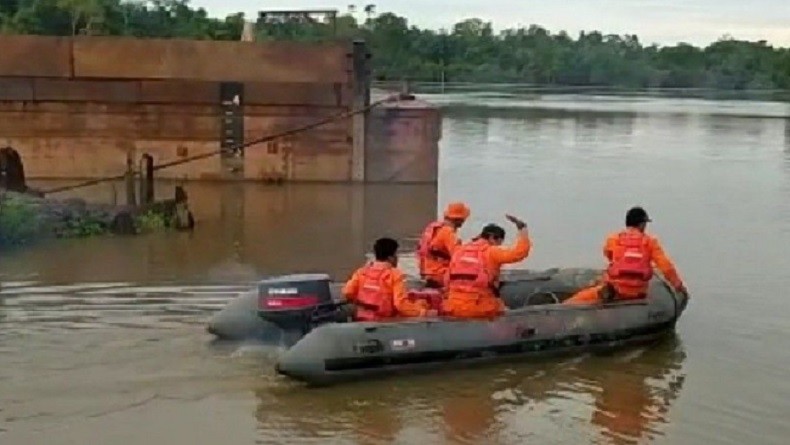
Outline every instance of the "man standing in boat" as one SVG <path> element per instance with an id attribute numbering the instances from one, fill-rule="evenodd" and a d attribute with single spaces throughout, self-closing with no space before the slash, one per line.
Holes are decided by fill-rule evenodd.
<path id="1" fill-rule="evenodd" d="M 405 275 L 397 268 L 399 242 L 390 238 L 380 238 L 373 244 L 375 260 L 355 271 L 351 278 L 344 286 L 343 293 L 350 302 L 354 304 L 355 308 L 353 317 L 355 321 L 381 321 L 398 316 L 406 317 L 435 316 L 437 311 L 431 309 L 426 301 L 409 298 L 406 291 Z"/>
<path id="2" fill-rule="evenodd" d="M 531 246 L 526 223 L 515 217 L 506 214 L 506 218 L 516 226 L 517 232 L 515 244 L 510 249 L 502 246 L 505 236 L 505 229 L 495 224 L 490 224 L 484 227 L 480 235 L 468 243 L 455 249 L 446 274 L 447 296 L 443 305 L 443 312 L 447 315 L 462 318 L 491 318 L 502 314 L 506 308 L 499 296 L 499 276 L 503 265 L 521 261 L 528 257 Z"/>
<path id="3" fill-rule="evenodd" d="M 673 263 L 665 253 L 658 239 L 645 233 L 647 223 L 652 221 L 643 207 L 634 207 L 628 210 L 625 220 L 626 229 L 608 236 L 602 252 L 609 262 L 601 284 L 581 290 L 563 303 L 573 305 L 595 304 L 603 301 L 616 300 L 626 300 L 646 298 L 649 282 L 653 275 L 653 264 L 677 291 L 687 295 L 687 291 Z"/>
<path id="4" fill-rule="evenodd" d="M 421 277 L 429 288 L 443 289 L 445 274 L 454 250 L 461 244 L 457 236 L 457 230 L 461 228 L 470 215 L 470 208 L 461 202 L 449 203 L 444 213 L 444 219 L 432 222 L 424 229 L 419 242 L 417 253 Z"/>

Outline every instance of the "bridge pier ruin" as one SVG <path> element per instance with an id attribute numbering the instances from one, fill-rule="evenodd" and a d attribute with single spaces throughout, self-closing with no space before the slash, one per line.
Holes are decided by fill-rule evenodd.
<path id="1" fill-rule="evenodd" d="M 127 156 L 137 160 L 145 152 L 159 165 L 221 150 L 221 156 L 209 156 L 159 171 L 156 176 L 167 179 L 275 182 L 436 182 L 439 132 L 419 129 L 440 129 L 438 111 L 428 104 L 388 104 L 386 113 L 375 109 L 260 144 L 239 147 L 261 137 L 370 106 L 370 54 L 364 41 L 300 42 L 231 42 L 91 36 L 65 37 L 0 35 L 0 143 L 13 146 L 25 160 L 29 179 L 95 179 L 124 173 Z M 412 142 L 400 143 L 393 139 L 407 137 Z M 380 169 L 389 170 L 400 174 L 383 174 Z M 419 173 L 408 173 L 414 167 Z"/>

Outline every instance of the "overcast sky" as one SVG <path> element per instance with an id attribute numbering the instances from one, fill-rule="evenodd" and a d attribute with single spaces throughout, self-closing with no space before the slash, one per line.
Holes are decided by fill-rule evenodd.
<path id="1" fill-rule="evenodd" d="M 673 44 L 681 41 L 704 45 L 727 33 L 737 38 L 753 40 L 764 39 L 775 45 L 790 46 L 790 0 L 541 0 L 381 0 L 374 2 L 378 13 L 389 11 L 408 18 L 409 23 L 425 28 L 448 28 L 464 18 L 477 17 L 493 22 L 496 29 L 537 23 L 554 32 L 564 29 L 574 36 L 581 30 L 599 30 L 605 33 L 637 34 L 643 43 Z M 345 12 L 352 1 L 320 0 L 192 0 L 192 5 L 206 8 L 212 16 L 223 16 L 233 12 L 245 12 L 248 17 L 255 17 L 258 10 L 264 9 L 333 8 Z M 361 11 L 366 2 L 358 2 L 356 7 Z"/>

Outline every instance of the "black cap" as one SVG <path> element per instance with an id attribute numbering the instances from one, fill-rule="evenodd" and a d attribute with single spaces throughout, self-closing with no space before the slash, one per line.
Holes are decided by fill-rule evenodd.
<path id="1" fill-rule="evenodd" d="M 625 222 L 627 227 L 634 227 L 647 222 L 652 222 L 646 211 L 641 207 L 637 206 L 629 209 L 626 215 L 626 220 Z"/>

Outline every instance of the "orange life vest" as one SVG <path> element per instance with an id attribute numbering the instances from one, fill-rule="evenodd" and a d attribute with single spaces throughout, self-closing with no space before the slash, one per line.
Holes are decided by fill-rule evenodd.
<path id="1" fill-rule="evenodd" d="M 454 290 L 473 292 L 486 291 L 492 290 L 496 283 L 496 277 L 492 275 L 487 266 L 487 252 L 491 246 L 485 239 L 480 239 L 463 245 L 458 248 L 453 255 L 448 268 L 448 288 Z"/>
<path id="2" fill-rule="evenodd" d="M 444 225 L 444 221 L 434 221 L 426 227 L 422 234 L 419 242 L 417 251 L 419 262 L 420 272 L 423 273 L 425 267 L 425 263 L 428 258 L 432 258 L 441 261 L 449 262 L 450 258 L 449 253 L 442 250 L 431 248 L 431 243 L 435 237 L 439 229 Z"/>
<path id="3" fill-rule="evenodd" d="M 377 262 L 373 262 L 362 269 L 360 277 L 359 288 L 358 294 L 355 302 L 357 307 L 355 319 L 359 321 L 377 321 L 383 319 L 392 317 L 394 315 L 393 302 L 393 294 L 388 282 L 391 276 L 391 268 L 388 264 Z"/>
<path id="4" fill-rule="evenodd" d="M 641 232 L 633 231 L 623 231 L 618 236 L 618 245 L 623 249 L 617 257 L 613 257 L 606 272 L 609 282 L 613 284 L 618 294 L 625 297 L 634 297 L 645 293 L 648 283 L 653 276 L 653 271 L 650 251 L 648 246 L 649 238 Z"/>

